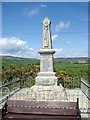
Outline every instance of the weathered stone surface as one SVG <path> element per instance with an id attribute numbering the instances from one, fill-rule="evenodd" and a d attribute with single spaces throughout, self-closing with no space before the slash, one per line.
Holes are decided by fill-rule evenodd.
<path id="1" fill-rule="evenodd" d="M 50 29 L 51 21 L 46 17 L 45 17 L 42 23 L 43 23 L 43 38 L 41 39 L 43 39 L 42 43 L 42 47 L 43 49 L 50 48 L 51 49 L 52 48 L 51 41 Z"/>
<path id="2" fill-rule="evenodd" d="M 36 79 L 36 85 L 51 86 L 49 85 L 57 85 L 57 77 L 55 76 L 37 76 Z"/>
<path id="3" fill-rule="evenodd" d="M 38 75 L 35 80 L 36 80 L 35 84 L 37 85 L 48 86 L 53 85 L 57 85 L 57 77 L 56 77 L 54 72 L 53 71 L 53 63 L 54 65 L 53 60 L 53 55 L 55 52 L 52 48 L 52 43 L 51 36 L 50 32 L 51 34 L 50 29 L 51 21 L 46 17 L 45 19 L 44 17 L 43 24 L 43 31 L 42 46 L 42 50 L 41 48 L 39 52 L 40 54 L 40 58 L 41 56 L 40 61 L 40 73 L 38 73 Z"/>
<path id="4" fill-rule="evenodd" d="M 31 87 L 32 94 L 33 96 L 31 97 L 35 100 L 43 101 L 44 100 L 45 101 L 50 100 L 57 101 L 55 100 L 60 100 L 64 101 L 68 99 L 66 99 L 66 94 L 63 87 L 61 86 L 63 85 L 57 86 L 52 86 L 54 85 L 48 86 L 44 86 L 40 85 L 42 86 L 38 85 L 40 86 L 34 85 L 35 86 Z"/>

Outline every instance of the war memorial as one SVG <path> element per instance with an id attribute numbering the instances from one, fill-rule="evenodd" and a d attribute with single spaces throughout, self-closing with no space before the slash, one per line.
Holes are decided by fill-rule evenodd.
<path id="1" fill-rule="evenodd" d="M 84 116 L 88 117 L 88 114 L 84 114 L 82 109 L 84 105 L 86 112 L 89 110 L 89 100 L 80 89 L 69 89 L 65 88 L 60 84 L 58 87 L 57 83 L 58 79 L 54 71 L 54 60 L 53 56 L 55 52 L 54 48 L 52 47 L 51 30 L 51 22 L 48 17 L 45 17 L 42 22 L 43 33 L 42 34 L 42 46 L 40 50 L 39 49 L 40 59 L 40 71 L 35 79 L 35 83 L 31 88 L 27 88 L 19 89 L 18 92 L 7 98 L 7 101 L 3 109 L 3 116 L 2 120 L 31 120 L 29 119 L 36 120 L 45 120 L 43 119 L 52 120 L 79 120 Z"/>

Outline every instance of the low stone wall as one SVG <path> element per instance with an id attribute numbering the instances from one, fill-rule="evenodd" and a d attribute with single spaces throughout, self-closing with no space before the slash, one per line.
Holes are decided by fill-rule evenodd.
<path id="1" fill-rule="evenodd" d="M 84 94 L 90 99 L 90 86 L 86 81 L 82 79 L 81 82 L 81 89 Z"/>

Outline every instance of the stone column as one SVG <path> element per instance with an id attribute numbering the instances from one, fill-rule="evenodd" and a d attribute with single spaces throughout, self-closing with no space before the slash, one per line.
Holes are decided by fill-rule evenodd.
<path id="1" fill-rule="evenodd" d="M 43 21 L 43 28 L 42 43 L 42 50 L 41 48 L 39 52 L 40 54 L 40 58 L 41 56 L 40 61 L 40 73 L 39 71 L 37 78 L 36 76 L 36 80 L 35 84 L 37 85 L 48 86 L 53 85 L 57 85 L 57 77 L 55 76 L 55 72 L 53 72 L 53 55 L 55 52 L 52 48 L 52 44 L 51 33 L 50 28 L 51 22 L 46 16 Z"/>

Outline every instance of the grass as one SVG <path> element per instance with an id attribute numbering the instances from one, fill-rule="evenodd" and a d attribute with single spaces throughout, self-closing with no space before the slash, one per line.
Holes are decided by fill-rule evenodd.
<path id="1" fill-rule="evenodd" d="M 54 67 L 55 71 L 57 72 L 62 71 L 66 72 L 66 74 L 73 76 L 71 77 L 77 76 L 78 77 L 82 76 L 86 78 L 87 80 L 88 76 L 88 64 L 79 64 L 81 63 L 76 64 L 73 62 L 55 62 Z M 17 66 L 21 64 L 22 65 L 26 67 L 27 66 L 28 68 L 28 64 L 32 64 L 35 65 L 35 64 L 39 65 L 40 61 L 39 60 L 29 59 L 24 59 L 20 60 L 14 59 L 8 59 L 10 60 L 6 59 L 3 59 L 2 63 L 2 65 L 0 61 L 0 66 L 2 66 L 6 69 L 9 69 L 11 64 L 13 64 Z"/>
<path id="2" fill-rule="evenodd" d="M 4 66 L 5 68 L 8 68 L 10 64 L 16 64 L 16 65 L 22 64 L 22 65 L 28 65 L 28 64 L 38 64 L 39 63 L 39 60 L 34 60 L 34 59 L 22 59 L 22 60 L 17 60 L 17 59 L 9 59 L 9 60 L 8 59 L 4 59 L 2 60 L 2 66 Z M 0 65 L 1 66 L 1 64 Z M 1 63 L 1 62 L 0 62 Z"/>
<path id="3" fill-rule="evenodd" d="M 56 62 L 54 66 L 55 70 L 58 71 L 64 71 L 68 74 L 74 76 L 82 76 L 83 74 L 84 77 L 88 76 L 88 64 L 79 64 L 81 63 L 77 64 L 76 64 L 68 62 L 64 62 L 62 63 Z"/>

